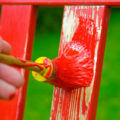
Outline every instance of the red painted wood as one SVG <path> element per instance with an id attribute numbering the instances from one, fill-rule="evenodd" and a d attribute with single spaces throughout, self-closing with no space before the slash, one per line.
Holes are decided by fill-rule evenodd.
<path id="1" fill-rule="evenodd" d="M 64 15 L 62 28 L 59 55 L 61 55 L 63 51 L 63 48 L 68 42 L 73 41 L 79 42 L 87 47 L 88 51 L 90 51 L 91 55 L 91 57 L 94 63 L 93 68 L 94 70 L 92 82 L 90 87 L 81 87 L 81 88 L 68 91 L 66 91 L 62 89 L 56 87 L 54 90 L 53 96 L 53 100 L 51 112 L 51 120 L 95 120 L 97 106 L 98 98 L 100 83 L 102 68 L 104 54 L 105 44 L 109 19 L 110 12 L 109 8 L 108 8 L 104 6 L 66 6 L 64 10 Z"/>
<path id="2" fill-rule="evenodd" d="M 120 0 L 0 0 L 0 4 L 26 4 L 41 5 L 49 5 L 47 6 L 51 5 L 49 6 L 53 5 L 57 6 L 55 5 L 63 5 L 61 6 L 66 5 L 74 5 L 78 4 L 81 5 L 79 4 L 84 5 L 103 5 L 116 6 L 120 6 Z"/>
<path id="3" fill-rule="evenodd" d="M 16 57 L 19 57 L 23 59 L 30 59 L 32 50 L 33 39 L 35 27 L 36 17 L 36 9 L 29 5 L 30 6 L 9 6 L 5 5 L 2 7 L 1 22 L 1 27 L 0 34 L 4 40 L 8 41 L 11 44 L 12 48 L 12 55 Z M 13 101 L 0 101 L 0 120 L 22 120 L 24 111 L 25 101 L 27 88 L 28 78 L 28 71 L 21 70 L 21 71 L 24 76 L 25 80 L 24 87 L 23 86 L 20 90 L 19 88 L 17 96 Z"/>

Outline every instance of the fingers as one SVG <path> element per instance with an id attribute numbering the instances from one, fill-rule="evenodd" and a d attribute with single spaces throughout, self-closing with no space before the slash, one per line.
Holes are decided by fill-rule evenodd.
<path id="1" fill-rule="evenodd" d="M 15 94 L 16 96 L 17 88 L 22 86 L 24 81 L 24 80 L 20 73 L 16 70 L 4 64 L 0 64 L 0 99 L 10 99 L 14 98 Z M 0 38 L 0 53 L 10 54 L 11 50 L 11 46 L 5 41 Z"/>
<path id="2" fill-rule="evenodd" d="M 16 70 L 4 64 L 0 64 L 0 79 L 2 79 L 12 85 L 16 87 L 21 87 L 23 85 L 24 81 L 24 80 L 20 73 Z"/>
<path id="3" fill-rule="evenodd" d="M 14 98 L 16 94 L 16 90 L 17 91 L 15 87 L 5 82 L 4 80 L 0 79 L 0 98 L 4 99 L 9 100 Z"/>
<path id="4" fill-rule="evenodd" d="M 10 54 L 11 50 L 11 46 L 5 41 L 0 38 L 0 53 Z"/>

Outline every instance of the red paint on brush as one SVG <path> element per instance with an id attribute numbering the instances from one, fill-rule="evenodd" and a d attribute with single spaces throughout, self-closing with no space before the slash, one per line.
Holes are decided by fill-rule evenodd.
<path id="1" fill-rule="evenodd" d="M 43 61 L 43 64 L 45 67 L 46 68 L 50 67 L 51 65 L 47 58 Z"/>
<path id="2" fill-rule="evenodd" d="M 52 70 L 52 67 L 50 63 L 47 58 L 46 58 L 43 63 L 46 69 L 47 68 L 49 67 L 49 71 L 47 72 L 46 76 L 43 76 L 47 79 L 50 75 Z"/>
<path id="3" fill-rule="evenodd" d="M 89 86 L 92 80 L 93 76 L 93 59 L 94 51 L 91 52 L 90 45 L 85 42 L 90 40 L 88 39 L 91 39 L 91 41 L 95 39 L 96 28 L 95 25 L 94 20 L 90 19 L 91 18 L 87 19 L 85 17 L 81 16 L 77 17 L 79 18 L 78 23 L 80 23 L 77 27 L 73 36 L 71 42 L 67 42 L 63 47 L 62 52 L 59 57 L 53 60 L 54 68 L 56 69 L 54 69 L 56 76 L 55 80 L 49 81 L 54 85 L 63 88 L 77 88 Z M 94 46 L 94 43 L 91 44 Z M 76 11 L 74 10 L 73 10 L 74 12 Z M 83 26 L 87 25 L 86 26 L 86 27 Z M 93 28 L 93 30 L 90 29 Z M 84 10 L 83 13 L 85 12 Z"/>
<path id="4" fill-rule="evenodd" d="M 40 68 L 42 70 L 45 68 L 41 65 L 45 65 L 42 63 L 34 63 L 36 62 L 30 64 L 18 65 L 18 64 L 15 66 L 22 67 L 27 67 L 36 66 Z M 24 63 L 29 62 L 31 61 L 19 59 L 20 61 Z"/>
<path id="5" fill-rule="evenodd" d="M 28 60 L 23 60 L 23 59 L 18 58 L 24 65 L 18 65 L 18 64 L 15 64 L 15 66 L 17 66 L 17 67 L 24 67 L 25 68 L 26 67 L 36 66 L 39 67 L 41 70 L 44 70 L 44 67 L 47 68 L 49 67 L 49 70 L 46 75 L 44 76 L 45 78 L 48 79 L 49 76 L 49 77 L 52 71 L 52 67 L 50 61 L 47 58 L 46 59 L 44 59 L 43 63 L 35 63 L 35 62 L 32 62 Z M 31 62 L 31 64 L 28 64 L 27 62 Z M 26 63 L 27 63 L 27 64 Z"/>
<path id="6" fill-rule="evenodd" d="M 56 74 L 55 79 L 49 81 L 50 83 L 55 85 L 56 86 L 64 88 L 77 88 L 85 86 L 89 86 L 91 82 L 93 75 L 93 61 L 92 61 L 90 52 L 87 50 L 84 44 L 82 44 L 79 42 L 72 41 L 72 42 L 67 43 L 63 49 L 63 54 L 57 58 L 53 60 L 53 64 L 55 73 Z"/>
<path id="7" fill-rule="evenodd" d="M 43 61 L 43 63 L 32 63 L 32 64 L 25 64 L 25 65 L 15 65 L 20 67 L 31 67 L 31 66 L 36 66 L 39 67 L 41 70 L 44 70 L 44 67 L 47 68 L 49 67 L 49 71 L 47 72 L 46 76 L 44 76 L 47 79 L 50 75 L 52 70 L 52 67 L 51 64 L 47 58 Z M 26 63 L 26 62 L 32 62 L 27 60 L 22 60 L 22 59 L 19 59 L 21 62 Z M 45 66 L 43 67 L 43 66 Z"/>

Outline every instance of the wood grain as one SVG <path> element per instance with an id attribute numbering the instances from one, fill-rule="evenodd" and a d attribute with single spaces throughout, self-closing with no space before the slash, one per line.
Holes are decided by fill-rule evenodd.
<path id="1" fill-rule="evenodd" d="M 90 87 L 80 87 L 82 88 L 66 91 L 64 90 L 56 87 L 54 90 L 53 96 L 53 100 L 50 119 L 53 120 L 95 120 L 99 91 L 101 76 L 103 61 L 105 45 L 106 38 L 108 25 L 109 21 L 110 9 L 104 6 L 65 6 L 64 13 L 63 21 L 60 44 L 59 55 L 61 55 L 63 51 L 63 48 L 66 44 L 67 43 L 71 41 L 75 41 L 80 42 L 80 43 L 85 45 L 90 52 L 91 53 L 91 57 L 94 63 L 93 67 L 94 71 L 92 82 Z"/>
<path id="2" fill-rule="evenodd" d="M 10 43 L 12 47 L 12 55 L 16 57 L 18 57 L 22 59 L 28 59 L 28 61 L 31 57 L 32 48 L 34 32 L 35 30 L 36 14 L 37 9 L 29 5 L 21 6 L 17 6 L 13 5 L 9 6 L 10 5 L 5 5 L 3 6 L 2 7 L 1 20 L 0 35 L 3 39 Z M 17 97 L 12 101 L 0 101 L 0 120 L 22 120 L 24 111 L 25 101 L 27 88 L 28 78 L 28 71 L 26 71 L 22 70 L 21 72 L 24 76 L 25 80 L 24 86 L 20 89 L 18 91 Z M 20 69 L 18 70 L 20 71 Z"/>
<path id="3" fill-rule="evenodd" d="M 83 5 L 103 5 L 114 6 L 118 6 L 119 8 L 120 4 L 120 0 L 0 0 L 0 4 L 28 4 L 37 5 L 56 6 L 71 5 L 78 5 L 76 4 Z"/>

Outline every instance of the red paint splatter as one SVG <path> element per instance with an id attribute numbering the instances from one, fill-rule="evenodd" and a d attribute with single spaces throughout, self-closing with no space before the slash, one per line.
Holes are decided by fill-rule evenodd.
<path id="1" fill-rule="evenodd" d="M 15 97 L 15 93 L 13 93 L 9 95 L 9 99 L 11 100 Z"/>

